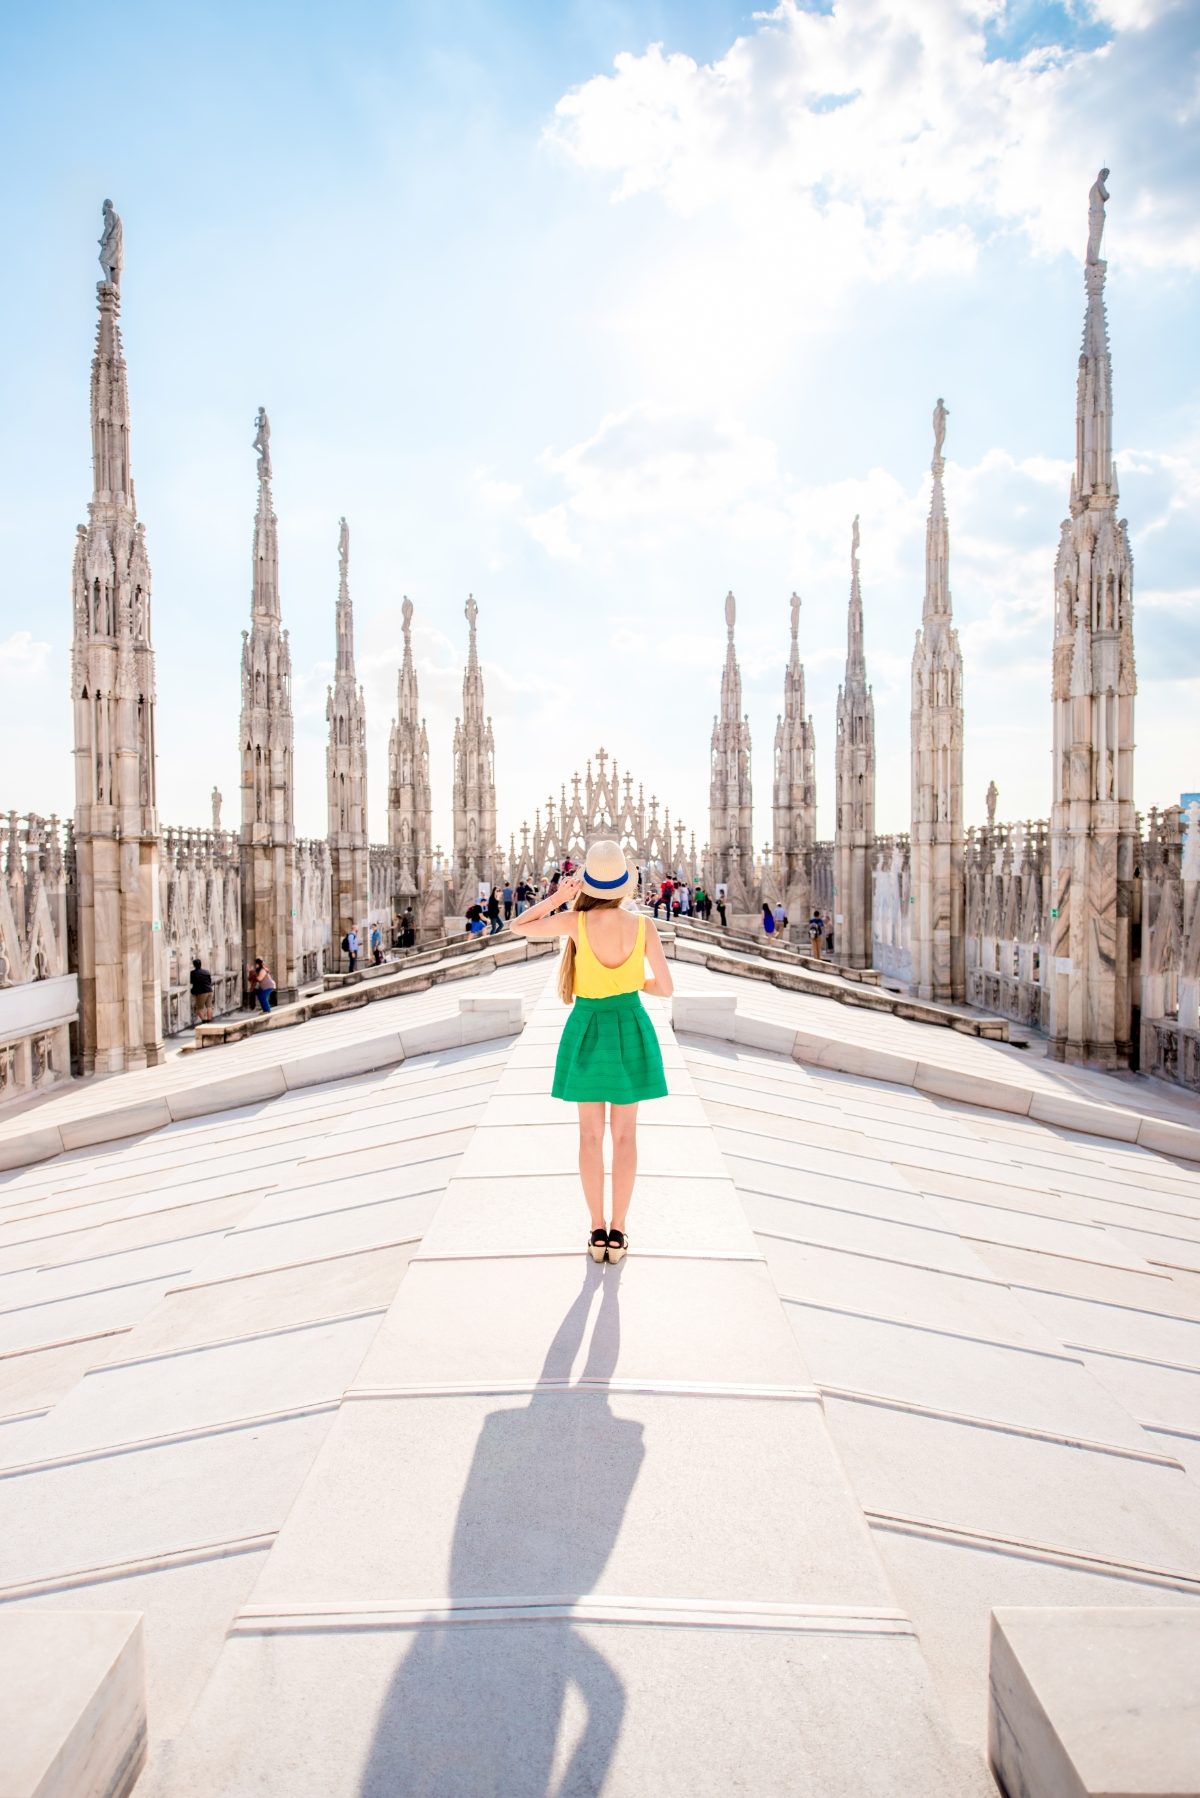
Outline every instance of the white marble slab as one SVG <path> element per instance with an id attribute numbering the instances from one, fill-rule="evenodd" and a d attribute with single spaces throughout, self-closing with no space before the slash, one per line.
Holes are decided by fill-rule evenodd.
<path id="1" fill-rule="evenodd" d="M 55 1466 L 40 1472 L 0 1477 L 0 1591 L 9 1586 L 171 1553 L 198 1545 L 234 1541 L 278 1529 L 330 1424 L 328 1414 L 315 1414 L 175 1441 L 156 1447 Z"/>
<path id="2" fill-rule="evenodd" d="M 253 1604 L 359 1603 L 383 1596 L 426 1604 L 528 1595 L 608 1593 L 695 1599 L 866 1605 L 890 1602 L 861 1519 L 849 1496 L 816 1406 L 810 1402 L 575 1389 L 511 1397 L 384 1398 L 347 1402 L 254 1591 Z"/>
<path id="3" fill-rule="evenodd" d="M 484 1384 L 507 1379 L 604 1377 L 726 1384 L 793 1385 L 808 1378 L 765 1267 L 759 1263 L 629 1256 L 619 1267 L 604 1267 L 581 1255 L 470 1262 L 415 1261 L 355 1383 L 363 1385 Z M 447 1316 L 455 1319 L 454 1331 L 444 1329 Z"/>
<path id="4" fill-rule="evenodd" d="M 921 1798 L 995 1798 L 982 1759 L 954 1742 L 941 1719 L 917 1645 L 908 1638 L 865 1635 L 524 1622 L 470 1627 L 233 1637 L 185 1740 L 150 1771 L 138 1798 L 205 1798 L 243 1786 L 266 1798 L 393 1798 L 398 1792 L 441 1791 L 480 1798 L 544 1798 L 548 1792 L 601 1792 L 608 1798 L 686 1798 L 745 1790 L 773 1798 L 912 1798 L 914 1769 L 919 1769 Z"/>
<path id="5" fill-rule="evenodd" d="M 442 1205 L 425 1231 L 420 1256 L 578 1254 L 582 1260 L 589 1220 L 575 1170 L 561 1175 L 533 1174 L 506 1178 L 457 1176 L 452 1185 L 454 1202 Z M 761 1252 L 735 1198 L 732 1183 L 725 1178 L 646 1174 L 639 1171 L 627 1222 L 633 1253 L 728 1254 L 758 1258 Z"/>
<path id="6" fill-rule="evenodd" d="M 90 1613 L 0 1608 L 0 1766 L 5 1798 L 84 1798 L 91 1794 L 127 1794 L 144 1759 L 146 1744 L 146 1696 L 144 1638 L 140 1614 L 111 1610 Z"/>
<path id="7" fill-rule="evenodd" d="M 992 1613 L 989 1750 L 991 1763 L 1008 1790 L 1046 1798 L 1074 1789 L 1095 1798 L 1118 1792 L 1129 1798 L 1173 1798 L 1200 1784 L 1200 1620 L 1195 1609 L 1158 1607 L 1053 1610 L 1000 1608 Z"/>
<path id="8" fill-rule="evenodd" d="M 8 1466 L 75 1455 L 162 1435 L 179 1433 L 339 1398 L 356 1374 L 381 1322 L 378 1315 L 366 1315 L 149 1359 L 93 1369 L 52 1411 L 5 1446 L 3 1465 Z"/>
<path id="9" fill-rule="evenodd" d="M 1043 1544 L 1063 1552 L 1197 1576 L 1196 1542 L 1200 1539 L 1200 1492 L 1181 1469 L 1083 1450 L 1076 1446 L 887 1409 L 826 1398 L 826 1416 L 861 1503 L 867 1510 L 919 1519 L 1003 1539 Z"/>
<path id="10" fill-rule="evenodd" d="M 409 1247 L 372 1250 L 242 1278 L 235 1278 L 171 1291 L 138 1326 L 136 1353 L 147 1353 L 203 1342 L 211 1342 L 361 1310 L 387 1310 L 413 1253 Z M 109 1358 L 124 1359 L 132 1352 L 128 1338 L 119 1338 Z"/>

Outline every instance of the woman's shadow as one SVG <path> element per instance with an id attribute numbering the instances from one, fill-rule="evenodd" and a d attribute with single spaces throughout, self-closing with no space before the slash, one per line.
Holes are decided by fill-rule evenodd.
<path id="1" fill-rule="evenodd" d="M 619 1351 L 619 1269 L 588 1264 L 583 1283 L 548 1348 L 537 1388 L 527 1405 L 494 1410 L 484 1419 L 459 1507 L 450 1555 L 449 1606 L 459 1610 L 566 1606 L 594 1591 L 613 1548 L 644 1456 L 642 1423 L 612 1415 L 608 1390 Z M 503 1621 L 503 1609 L 493 1620 L 428 1621 L 417 1627 L 385 1697 L 358 1791 L 363 1798 L 566 1798 L 602 1792 L 625 1709 L 624 1687 L 607 1661 L 567 1617 Z M 602 1296 L 579 1385 L 567 1385 L 597 1290 Z"/>

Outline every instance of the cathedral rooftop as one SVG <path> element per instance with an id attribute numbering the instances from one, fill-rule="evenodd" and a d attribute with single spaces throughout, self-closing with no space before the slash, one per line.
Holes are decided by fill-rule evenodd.
<path id="1" fill-rule="evenodd" d="M 14 1616 L 142 1613 L 150 1752 L 138 1798 L 451 1792 L 758 1793 L 969 1798 L 995 1791 L 986 1761 L 990 1612 L 1007 1606 L 1186 1609 L 1200 1596 L 1196 1388 L 1200 1367 L 1200 1111 L 1149 1083 L 1068 1069 L 1023 1050 L 676 958 L 677 1007 L 650 999 L 672 1095 L 645 1107 L 628 1261 L 601 1269 L 584 1257 L 572 1113 L 546 1096 L 562 1017 L 549 960 L 533 960 L 122 1077 L 120 1095 L 148 1104 L 143 1130 L 0 1174 L 0 1660 Z M 220 1077 L 231 1107 L 154 1128 L 158 1100 Z M 328 1080 L 371 1040 L 388 1033 L 412 1049 L 405 1061 Z M 24 1113 L 25 1127 L 69 1129 L 76 1091 Z M 1105 1106 L 1110 1134 L 1067 1127 Z M 523 1027 L 504 1026 L 503 997 L 520 1003 Z M 284 1069 L 268 1093 L 252 1085 L 266 1066 Z"/>

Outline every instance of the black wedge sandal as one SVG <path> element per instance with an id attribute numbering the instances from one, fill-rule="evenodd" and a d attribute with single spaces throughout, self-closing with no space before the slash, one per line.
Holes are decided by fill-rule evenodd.
<path id="1" fill-rule="evenodd" d="M 628 1237 L 621 1231 L 614 1229 L 609 1229 L 607 1237 L 608 1251 L 608 1259 L 611 1264 L 619 1263 L 626 1253 L 629 1246 Z"/>
<path id="2" fill-rule="evenodd" d="M 606 1258 L 608 1239 L 608 1234 L 604 1227 L 598 1227 L 592 1231 L 587 1246 L 592 1259 L 597 1262 L 603 1262 Z"/>

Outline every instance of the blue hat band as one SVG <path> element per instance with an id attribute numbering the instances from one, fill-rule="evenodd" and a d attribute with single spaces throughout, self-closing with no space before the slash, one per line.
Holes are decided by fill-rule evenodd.
<path id="1" fill-rule="evenodd" d="M 584 872 L 583 881 L 585 885 L 602 890 L 611 890 L 622 886 L 628 882 L 630 876 L 628 867 L 621 876 L 611 880 L 601 880 Z"/>

